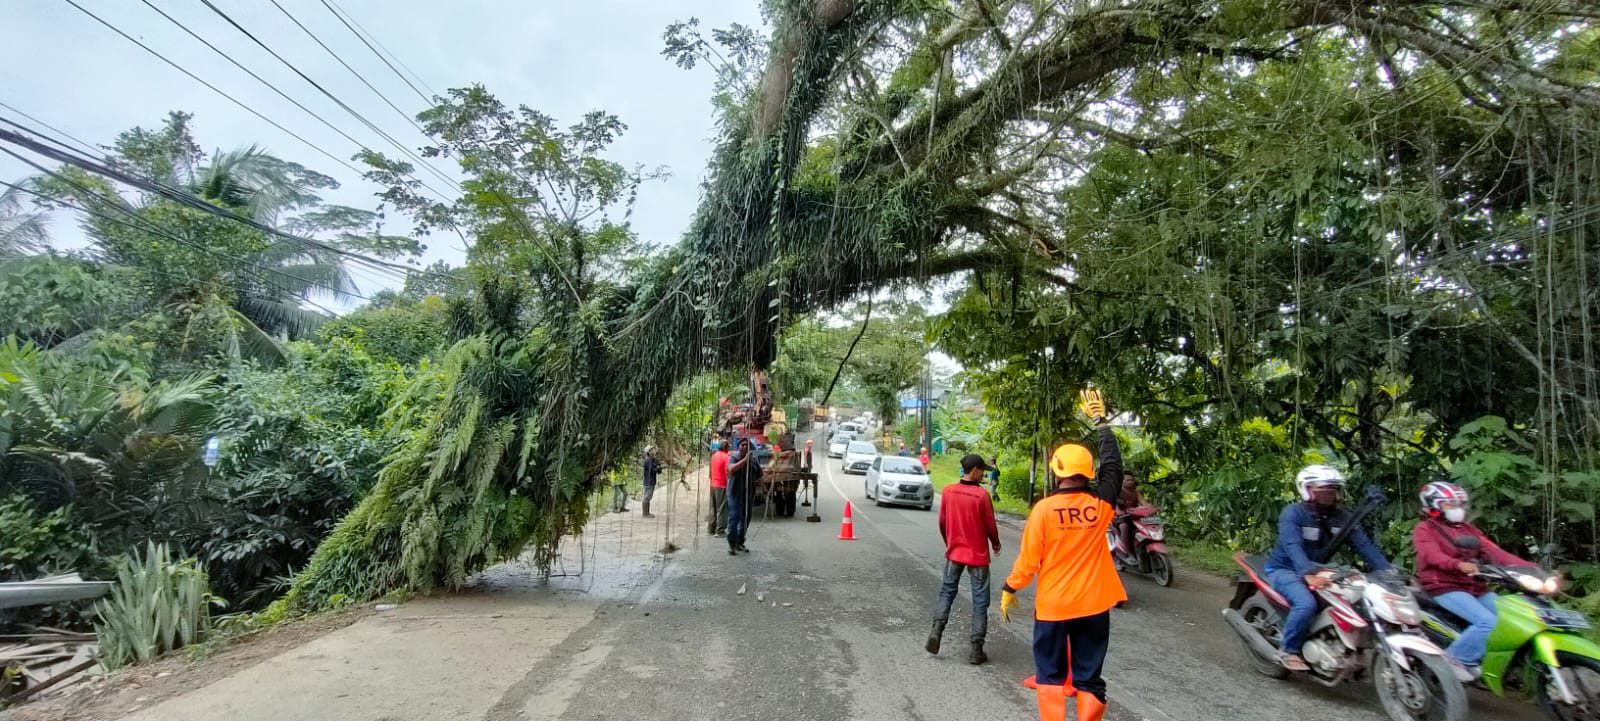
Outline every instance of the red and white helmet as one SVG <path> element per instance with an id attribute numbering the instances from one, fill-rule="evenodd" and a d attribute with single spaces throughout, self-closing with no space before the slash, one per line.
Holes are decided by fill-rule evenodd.
<path id="1" fill-rule="evenodd" d="M 1328 487 L 1341 488 L 1345 483 L 1345 479 L 1341 472 L 1330 466 L 1322 464 L 1308 465 L 1297 473 L 1296 480 L 1296 486 L 1302 501 L 1310 501 L 1312 497 L 1312 490 L 1316 488 Z"/>
<path id="2" fill-rule="evenodd" d="M 1443 512 L 1441 505 L 1446 502 L 1453 502 L 1465 505 L 1469 500 L 1468 492 L 1457 484 L 1441 481 L 1427 483 L 1420 491 L 1419 496 L 1426 512 L 1433 516 Z"/>

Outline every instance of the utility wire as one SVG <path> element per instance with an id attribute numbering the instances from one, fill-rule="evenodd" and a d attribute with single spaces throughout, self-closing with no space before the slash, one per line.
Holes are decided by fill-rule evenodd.
<path id="1" fill-rule="evenodd" d="M 13 127 L 21 131 L 37 135 L 62 148 L 69 154 L 78 152 L 64 143 L 34 128 L 18 123 L 13 120 L 0 116 L 0 122 Z M 174 188 L 158 181 L 150 180 L 157 186 L 175 193 L 185 193 L 180 189 Z M 396 272 L 379 269 L 380 272 L 384 272 L 390 279 L 400 279 L 405 277 Z M 101 156 L 90 155 L 92 159 L 102 163 L 110 163 L 107 159 Z M 47 173 L 49 172 L 34 164 L 35 168 Z"/>
<path id="2" fill-rule="evenodd" d="M 399 56 L 391 51 L 347 11 L 332 0 L 320 0 L 321 4 L 326 8 L 393 72 L 415 92 L 426 103 L 431 107 L 434 103 L 431 97 L 438 95 L 419 75 L 406 66 Z M 429 92 L 424 93 L 403 73 L 394 66 L 396 62 L 401 67 Z M 384 52 L 394 59 L 392 64 Z M 371 37 L 370 43 L 366 35 Z M 384 51 L 379 53 L 379 47 Z M 377 48 L 372 47 L 376 44 Z"/>
<path id="3" fill-rule="evenodd" d="M 199 0 L 203 4 L 329 99 L 381 137 L 387 141 L 408 158 L 412 159 L 439 179 L 459 192 L 461 186 L 397 140 L 328 90 L 277 52 L 215 5 L 211 0 Z"/>
<path id="4" fill-rule="evenodd" d="M 21 131 L 39 136 L 63 149 L 65 153 L 72 154 L 77 152 L 65 143 L 37 130 L 4 117 L 0 115 L 0 122 L 13 127 Z M 182 189 L 175 188 L 165 183 L 151 179 L 146 179 L 157 187 L 169 192 L 186 195 L 191 195 Z M 377 271 L 385 273 L 390 279 L 404 279 L 404 275 L 392 270 L 378 268 Z M 375 263 L 361 255 L 353 259 L 353 267 L 362 262 Z M 104 157 L 90 155 L 91 159 L 109 166 L 111 162 Z M 333 252 L 338 251 L 330 247 L 323 247 L 322 250 Z M 356 254 L 346 252 L 351 256 Z M 50 172 L 44 170 L 40 172 Z"/>
<path id="5" fill-rule="evenodd" d="M 87 9 L 74 0 L 63 0 L 78 10 L 200 84 L 217 93 L 251 114 L 321 154 L 359 175 L 361 171 L 347 161 L 340 158 L 275 121 L 243 102 L 193 73 Z"/>
<path id="6" fill-rule="evenodd" d="M 210 249 L 194 241 L 177 236 L 127 208 L 122 204 L 39 164 L 7 148 L 0 148 L 0 151 L 82 192 L 102 200 L 112 209 L 131 218 L 133 222 L 117 219 L 84 206 L 47 195 L 38 191 L 1 180 L 1 185 L 35 196 L 49 203 L 69 207 L 101 220 L 155 235 L 242 267 L 258 280 L 270 284 L 265 277 L 248 270 L 249 266 L 327 291 L 335 296 L 347 296 L 371 301 L 357 292 L 345 291 L 277 269 L 261 265 L 248 260 Z M 336 316 L 335 311 L 319 305 L 307 298 L 300 299 Z M 175 277 L 160 271 L 154 271 L 159 274 Z"/>
<path id="7" fill-rule="evenodd" d="M 324 242 L 287 233 L 224 208 L 214 205 L 192 195 L 160 184 L 126 171 L 55 149 L 30 137 L 0 128 L 0 140 L 21 146 L 35 153 L 165 198 L 181 205 L 235 221 L 267 234 L 334 253 L 369 265 L 385 267 L 409 274 L 420 274 L 448 278 L 452 276 L 384 261 L 330 245 Z"/>
<path id="8" fill-rule="evenodd" d="M 87 149 L 88 153 L 92 155 L 100 152 L 99 148 L 80 139 L 4 102 L 0 100 L 0 107 L 15 113 L 73 141 L 83 148 Z M 41 136 L 45 134 L 32 131 Z"/>
<path id="9" fill-rule="evenodd" d="M 272 91 L 356 146 L 372 152 L 366 145 L 286 93 L 277 86 L 250 69 L 178 20 L 165 12 L 148 0 L 140 1 L 187 34 Z M 359 174 L 361 171 L 348 164 L 344 166 Z M 449 200 L 448 196 L 440 194 L 441 198 Z"/>
<path id="10" fill-rule="evenodd" d="M 364 85 L 382 100 L 421 134 L 427 138 L 428 133 L 413 117 L 401 109 L 331 48 L 319 37 L 302 23 L 277 0 L 269 0 L 280 12 L 304 32 Z"/>

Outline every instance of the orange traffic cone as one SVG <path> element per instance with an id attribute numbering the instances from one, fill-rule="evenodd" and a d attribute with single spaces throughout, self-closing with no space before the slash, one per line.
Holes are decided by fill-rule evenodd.
<path id="1" fill-rule="evenodd" d="M 852 507 L 849 501 L 846 501 L 844 509 L 839 540 L 857 540 L 853 530 L 853 524 Z"/>

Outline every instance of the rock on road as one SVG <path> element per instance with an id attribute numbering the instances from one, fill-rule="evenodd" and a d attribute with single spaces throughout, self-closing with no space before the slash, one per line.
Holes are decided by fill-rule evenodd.
<path id="1" fill-rule="evenodd" d="M 663 483 L 655 520 L 611 512 L 595 520 L 580 543 L 569 543 L 557 578 L 537 579 L 531 569 L 512 563 L 488 571 L 465 592 L 410 601 L 126 717 L 133 721 L 420 721 L 467 719 L 502 721 L 654 719 L 669 720 L 924 721 L 1038 718 L 1032 695 L 1019 681 L 1032 673 L 1029 621 L 999 622 L 998 586 L 1015 553 L 1021 521 L 1003 521 L 988 648 L 991 663 L 977 668 L 965 663 L 968 610 L 964 585 L 939 657 L 922 650 L 943 556 L 934 511 L 869 507 L 862 497 L 862 476 L 840 475 L 837 460 L 820 458 L 822 525 L 793 519 L 755 519 L 749 537 L 750 555 L 728 556 L 724 541 L 707 536 L 694 505 L 705 493 Z M 1176 586 L 1164 589 L 1136 576 L 1125 579 L 1132 601 L 1113 615 L 1113 643 L 1106 670 L 1112 693 L 1109 720 L 1374 721 L 1384 718 L 1369 684 L 1330 690 L 1306 683 L 1272 681 L 1255 675 L 1218 613 L 1229 595 L 1226 583 L 1181 570 Z M 1520 721 L 1537 717 L 1532 708 L 1473 693 L 1473 720 Z M 844 497 L 854 502 L 857 542 L 836 541 Z M 670 540 L 676 552 L 659 552 Z"/>

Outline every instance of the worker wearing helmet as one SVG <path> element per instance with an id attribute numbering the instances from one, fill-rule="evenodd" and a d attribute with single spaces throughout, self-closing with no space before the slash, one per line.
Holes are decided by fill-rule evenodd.
<path id="1" fill-rule="evenodd" d="M 1101 721 L 1106 709 L 1106 684 L 1100 675 L 1109 643 L 1110 609 L 1127 598 L 1104 541 L 1122 484 L 1122 461 L 1117 439 L 1107 424 L 1104 402 L 1099 391 L 1089 390 L 1082 393 L 1081 408 L 1098 428 L 1099 466 L 1089 448 L 1079 444 L 1064 444 L 1053 451 L 1049 467 L 1057 485 L 1053 494 L 1033 506 L 1024 530 L 1019 555 L 1001 591 L 1001 618 L 1009 622 L 1011 610 L 1017 606 L 1016 591 L 1039 580 L 1035 599 L 1033 652 L 1035 661 L 1038 703 L 1041 721 L 1061 721 L 1066 718 L 1066 679 L 1075 687 L 1078 721 Z"/>
<path id="2" fill-rule="evenodd" d="M 1389 569 L 1392 565 L 1359 525 L 1349 528 L 1353 515 L 1339 504 L 1345 477 L 1332 466 L 1318 464 L 1305 467 L 1296 475 L 1296 486 L 1301 501 L 1285 508 L 1280 516 L 1277 543 L 1265 563 L 1269 584 L 1290 602 L 1290 610 L 1284 623 L 1281 646 L 1283 667 L 1293 671 L 1305 671 L 1309 668 L 1300 654 L 1303 642 L 1318 609 L 1317 599 L 1310 591 L 1331 585 L 1329 578 L 1318 573 L 1338 549 L 1332 544 L 1343 533 L 1360 557 L 1375 571 Z"/>
<path id="3" fill-rule="evenodd" d="M 1425 518 L 1412 532 L 1417 561 L 1416 580 L 1436 603 L 1470 624 L 1446 650 L 1449 657 L 1459 668 L 1465 681 L 1476 678 L 1485 655 L 1488 638 L 1497 621 L 1497 597 L 1484 582 L 1473 576 L 1479 571 L 1478 562 L 1510 566 L 1531 566 L 1536 565 L 1503 550 L 1467 520 L 1469 498 L 1466 490 L 1454 484 L 1440 481 L 1427 484 L 1420 492 Z M 1477 537 L 1479 543 L 1474 549 L 1455 546 L 1455 540 L 1463 536 Z"/>

